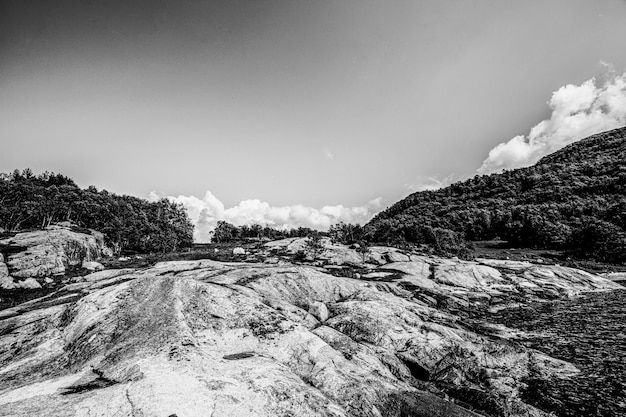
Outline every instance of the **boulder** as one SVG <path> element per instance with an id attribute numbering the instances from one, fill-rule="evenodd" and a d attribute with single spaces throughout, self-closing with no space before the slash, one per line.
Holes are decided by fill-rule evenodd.
<path id="1" fill-rule="evenodd" d="M 244 255 L 246 254 L 246 250 L 244 248 L 240 247 L 235 247 L 234 249 L 233 247 L 232 254 L 235 255 Z"/>
<path id="2" fill-rule="evenodd" d="M 11 276 L 18 278 L 36 278 L 64 274 L 68 267 L 80 266 L 83 261 L 92 261 L 101 257 L 104 248 L 104 241 L 100 233 L 90 234 L 75 231 L 70 228 L 59 226 L 52 226 L 44 230 L 19 233 L 8 239 L 0 241 L 0 250 L 7 254 L 6 264 Z"/>
<path id="3" fill-rule="evenodd" d="M 18 285 L 15 283 L 13 278 L 7 275 L 0 275 L 0 288 L 7 290 L 18 288 Z"/>
<path id="4" fill-rule="evenodd" d="M 27 279 L 17 282 L 17 287 L 24 289 L 38 289 L 42 288 L 41 284 L 36 280 L 33 278 L 27 278 Z"/>
<path id="5" fill-rule="evenodd" d="M 94 261 L 83 261 L 81 267 L 89 271 L 96 271 L 104 269 L 104 267 L 101 263 Z"/>
<path id="6" fill-rule="evenodd" d="M 328 309 L 324 303 L 318 302 L 313 302 L 309 307 L 308 312 L 315 317 L 321 322 L 323 322 L 327 320 L 329 316 L 329 312 Z"/>

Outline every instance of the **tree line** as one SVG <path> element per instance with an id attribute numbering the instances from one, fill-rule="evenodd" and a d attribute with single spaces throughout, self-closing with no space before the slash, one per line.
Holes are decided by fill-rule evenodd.
<path id="1" fill-rule="evenodd" d="M 267 241 L 298 237 L 312 237 L 326 234 L 323 232 L 306 227 L 301 227 L 285 230 L 283 230 L 257 224 L 236 226 L 225 221 L 218 221 L 212 235 L 212 242 L 219 243 L 226 243 L 238 241 L 250 240 Z"/>
<path id="2" fill-rule="evenodd" d="M 0 174 L 0 228 L 10 232 L 35 229 L 41 229 L 58 222 L 68 221 L 81 227 L 97 230 L 105 234 L 106 242 L 116 253 L 127 252 L 169 252 L 192 246 L 193 241 L 193 227 L 182 205 L 177 204 L 165 199 L 153 202 L 130 196 L 116 194 L 90 186 L 86 189 L 80 189 L 71 178 L 50 172 L 35 175 L 29 168 L 7 174 Z"/>

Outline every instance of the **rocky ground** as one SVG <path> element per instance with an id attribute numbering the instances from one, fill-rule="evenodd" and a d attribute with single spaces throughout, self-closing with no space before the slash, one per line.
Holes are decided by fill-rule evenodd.
<path id="1" fill-rule="evenodd" d="M 558 415 L 559 410 L 544 401 L 529 398 L 529 392 L 542 384 L 569 384 L 584 367 L 556 354 L 552 356 L 525 342 L 523 329 L 504 319 L 484 320 L 484 316 L 504 317 L 509 308 L 522 308 L 535 301 L 562 300 L 590 291 L 602 293 L 623 288 L 613 281 L 571 268 L 514 261 L 481 259 L 472 262 L 407 253 L 393 248 L 374 247 L 365 255 L 353 248 L 328 242 L 310 252 L 305 239 L 291 239 L 268 243 L 259 251 L 239 255 L 251 262 L 222 262 L 207 260 L 164 262 L 141 268 L 108 269 L 81 276 L 31 277 L 54 292 L 0 311 L 0 415 L 21 416 L 173 416 L 537 416 Z M 6 281 L 19 282 L 12 257 L 21 252 L 7 250 L 17 239 L 2 244 L 8 257 Z M 68 255 L 63 244 L 56 244 L 54 260 Z"/>
<path id="2" fill-rule="evenodd" d="M 522 395 L 525 401 L 546 409 L 558 410 L 558 415 L 574 417 L 584 415 L 609 417 L 626 415 L 626 290 L 587 294 L 573 299 L 531 304 L 489 315 L 486 319 L 522 330 L 514 339 L 522 344 L 573 364 L 582 371 L 571 378 L 564 380 L 555 379 L 549 381 L 529 379 L 527 391 Z"/>

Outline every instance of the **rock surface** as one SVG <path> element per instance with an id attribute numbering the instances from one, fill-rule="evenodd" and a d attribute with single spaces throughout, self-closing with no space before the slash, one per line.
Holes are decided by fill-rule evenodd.
<path id="1" fill-rule="evenodd" d="M 8 276 L 20 279 L 42 279 L 51 276 L 64 274 L 68 268 L 79 267 L 85 262 L 89 265 L 96 265 L 89 263 L 96 260 L 109 250 L 104 246 L 104 239 L 101 233 L 84 229 L 77 229 L 71 226 L 59 226 L 55 225 L 43 230 L 18 233 L 14 236 L 0 241 L 0 286 L 6 289 L 11 285 L 6 277 Z"/>
<path id="2" fill-rule="evenodd" d="M 562 298 L 583 292 L 623 288 L 614 282 L 570 268 L 483 260 L 472 262 L 406 254 L 391 248 L 374 248 L 366 259 L 352 248 L 327 242 L 319 257 L 332 268 L 286 264 L 222 263 L 208 260 L 164 262 L 147 269 L 104 270 L 76 279 L 58 292 L 0 312 L 0 415 L 18 416 L 115 416 L 274 416 L 278 415 L 319 416 L 544 416 L 548 414 L 524 402 L 520 393 L 529 375 L 536 379 L 567 378 L 578 371 L 572 366 L 511 341 L 512 331 L 502 326 L 485 331 L 466 319 L 475 309 L 495 309 L 521 301 Z M 296 253 L 303 244 L 300 239 L 268 243 L 268 251 Z M 346 264 L 353 264 L 364 270 L 361 280 L 344 276 Z"/>
<path id="3" fill-rule="evenodd" d="M 85 261 L 87 260 L 83 261 L 81 267 L 86 270 L 91 271 L 96 271 L 104 269 L 104 267 L 101 263 L 94 261 Z"/>

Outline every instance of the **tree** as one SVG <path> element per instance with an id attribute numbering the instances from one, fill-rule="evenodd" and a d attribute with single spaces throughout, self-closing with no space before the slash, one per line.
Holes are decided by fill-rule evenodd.
<path id="1" fill-rule="evenodd" d="M 319 234 L 315 234 L 308 237 L 305 246 L 305 251 L 315 260 L 324 249 L 321 236 Z"/>
<path id="2" fill-rule="evenodd" d="M 238 233 L 237 228 L 233 225 L 224 221 L 218 221 L 213 236 L 213 240 L 218 243 L 227 243 L 233 240 L 238 237 Z"/>

